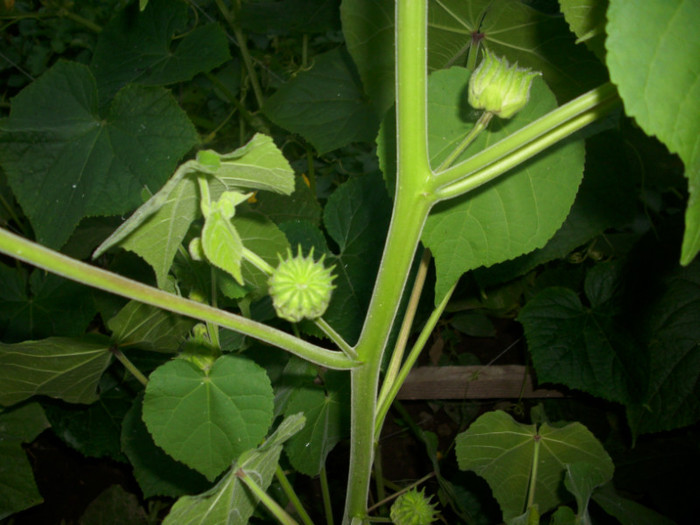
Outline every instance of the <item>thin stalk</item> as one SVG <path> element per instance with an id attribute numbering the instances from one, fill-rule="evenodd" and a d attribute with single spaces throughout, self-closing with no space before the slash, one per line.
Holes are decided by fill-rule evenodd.
<path id="1" fill-rule="evenodd" d="M 414 365 L 443 313 L 456 287 L 456 282 L 446 294 L 438 305 L 431 314 L 423 329 L 422 329 L 416 342 L 409 353 L 398 374 L 383 398 L 381 398 L 377 409 L 375 423 L 375 432 L 379 434 L 389 409 L 400 389 Z"/>
<path id="2" fill-rule="evenodd" d="M 268 263 L 254 252 L 244 247 L 242 253 L 243 258 L 255 266 L 259 270 L 269 276 L 273 273 L 275 269 Z"/>
<path id="3" fill-rule="evenodd" d="M 440 172 L 451 166 L 454 162 L 466 149 L 481 132 L 485 130 L 493 116 L 492 112 L 484 111 L 476 122 L 474 126 L 461 142 L 448 156 L 440 165 L 436 171 Z"/>
<path id="4" fill-rule="evenodd" d="M 297 512 L 302 521 L 306 525 L 314 525 L 313 522 L 303 506 L 299 498 L 284 472 L 284 470 L 278 465 L 276 469 L 276 478 L 286 496 L 287 496 Z"/>
<path id="5" fill-rule="evenodd" d="M 534 142 L 539 144 L 537 148 L 527 150 L 531 156 L 600 118 L 620 103 L 615 87 L 611 83 L 606 83 L 588 92 L 539 118 L 500 141 L 476 154 L 463 162 L 436 174 L 432 182 L 435 189 L 440 191 L 440 198 L 446 198 L 444 188 L 449 185 L 453 187 L 462 179 L 469 178 L 475 173 L 506 157 L 510 157 L 513 153 L 523 151 L 524 146 Z M 576 121 L 574 126 L 562 127 L 567 123 Z M 523 154 L 519 156 L 521 162 L 529 158 Z M 544 142 L 538 141 L 541 136 Z"/>
<path id="6" fill-rule="evenodd" d="M 110 351 L 135 378 L 145 387 L 148 383 L 148 378 L 127 358 L 117 346 L 110 348 Z"/>
<path id="7" fill-rule="evenodd" d="M 383 501 L 386 499 L 386 488 L 383 472 L 383 465 L 381 453 L 381 446 L 378 441 L 375 445 L 374 477 L 376 489 L 376 496 L 378 500 Z M 371 509 L 367 509 L 369 514 Z M 371 507 L 375 508 L 376 506 Z"/>
<path id="8" fill-rule="evenodd" d="M 533 453 L 532 466 L 530 478 L 530 483 L 528 492 L 528 496 L 526 508 L 525 507 L 524 512 L 533 505 L 534 502 L 539 460 L 539 455 L 541 440 L 539 434 L 534 437 L 534 449 Z"/>
<path id="9" fill-rule="evenodd" d="M 328 337 L 334 342 L 339 349 L 351 359 L 357 359 L 357 354 L 355 349 L 348 344 L 341 335 L 336 332 L 323 318 L 314 319 L 314 324 Z"/>
<path id="10" fill-rule="evenodd" d="M 208 322 L 206 324 L 210 342 L 217 349 L 221 350 L 220 334 L 218 325 Z M 217 275 L 215 268 L 213 266 L 210 268 L 211 288 L 211 306 L 218 309 L 218 298 Z"/>
<path id="11" fill-rule="evenodd" d="M 322 496 L 324 511 L 326 518 L 326 525 L 334 525 L 333 512 L 331 501 L 330 492 L 328 481 L 327 472 L 324 464 L 320 472 L 320 477 Z"/>
<path id="12" fill-rule="evenodd" d="M 390 496 L 383 499 L 372 506 L 368 510 L 370 513 L 383 505 L 416 487 L 435 476 L 435 472 L 431 472 L 418 480 L 396 492 Z"/>
<path id="13" fill-rule="evenodd" d="M 236 476 L 248 487 L 278 521 L 284 525 L 298 525 L 298 523 L 271 497 L 249 476 L 247 472 L 241 469 L 236 472 Z"/>
<path id="14" fill-rule="evenodd" d="M 367 500 L 372 469 L 375 438 L 375 414 L 379 375 L 382 357 L 400 302 L 424 224 L 432 203 L 425 190 L 432 173 L 429 165 L 427 147 L 426 61 L 427 57 L 427 0 L 398 0 L 396 14 L 397 69 L 396 74 L 397 102 L 397 177 L 395 202 L 382 260 L 362 332 L 355 348 L 364 365 L 351 373 L 351 442 L 349 475 L 343 525 L 367 522 Z"/>
<path id="15" fill-rule="evenodd" d="M 0 252 L 68 279 L 131 299 L 205 322 L 212 322 L 221 327 L 239 332 L 276 347 L 281 348 L 321 366 L 334 369 L 350 369 L 361 365 L 340 352 L 332 351 L 297 338 L 285 332 L 251 320 L 241 316 L 181 297 L 73 259 L 0 228 Z"/>
<path id="16" fill-rule="evenodd" d="M 102 27 L 95 23 L 77 14 L 67 10 L 61 9 L 58 13 L 59 16 L 67 18 L 87 28 L 96 33 L 100 33 L 102 31 Z"/>

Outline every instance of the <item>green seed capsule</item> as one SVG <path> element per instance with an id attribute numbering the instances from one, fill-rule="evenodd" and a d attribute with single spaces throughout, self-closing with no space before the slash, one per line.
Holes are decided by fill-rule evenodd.
<path id="1" fill-rule="evenodd" d="M 390 515 L 392 522 L 396 525 L 429 525 L 437 519 L 437 514 L 435 510 L 436 505 L 430 502 L 431 497 L 425 497 L 423 489 L 420 492 L 414 488 L 398 497 L 390 509 Z"/>
<path id="2" fill-rule="evenodd" d="M 332 268 L 325 268 L 323 262 L 325 255 L 317 262 L 313 260 L 313 248 L 307 257 L 302 256 L 301 247 L 299 247 L 297 256 L 293 257 L 289 249 L 286 260 L 280 257 L 280 262 L 277 268 L 268 280 L 269 293 L 273 301 L 273 305 L 278 316 L 292 322 L 298 322 L 304 319 L 315 319 L 323 315 L 328 307 L 334 287 L 332 283 L 335 277 L 332 273 Z"/>

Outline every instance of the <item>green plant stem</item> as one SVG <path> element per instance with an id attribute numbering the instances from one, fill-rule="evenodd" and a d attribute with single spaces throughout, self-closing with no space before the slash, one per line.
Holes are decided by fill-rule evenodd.
<path id="1" fill-rule="evenodd" d="M 538 469 L 540 445 L 541 445 L 541 440 L 539 434 L 534 437 L 534 446 L 530 479 L 528 494 L 527 504 L 524 512 L 533 505 L 535 496 Z"/>
<path id="2" fill-rule="evenodd" d="M 454 162 L 466 149 L 480 133 L 486 129 L 494 114 L 485 110 L 476 122 L 474 126 L 461 142 L 444 160 L 437 169 L 436 171 L 440 172 L 451 166 Z"/>
<path id="3" fill-rule="evenodd" d="M 313 525 L 313 522 L 303 506 L 291 483 L 289 481 L 283 470 L 278 464 L 276 471 L 276 478 L 286 496 L 287 496 L 297 512 L 302 521 L 306 525 Z"/>
<path id="4" fill-rule="evenodd" d="M 324 509 L 324 513 L 326 517 L 326 525 L 334 525 L 333 512 L 328 481 L 327 473 L 325 465 L 321 468 L 320 475 L 320 481 L 321 485 L 322 497 Z"/>
<path id="5" fill-rule="evenodd" d="M 239 469 L 236 473 L 236 475 L 255 495 L 280 523 L 287 525 L 298 525 L 298 523 L 273 499 L 260 487 L 255 482 L 244 469 Z"/>
<path id="6" fill-rule="evenodd" d="M 379 501 L 367 510 L 370 512 L 382 506 L 403 494 L 420 485 L 435 476 L 435 472 L 431 472 L 409 485 L 396 492 L 390 496 L 383 499 L 384 500 Z"/>
<path id="7" fill-rule="evenodd" d="M 314 319 L 314 324 L 328 337 L 332 340 L 341 351 L 351 359 L 357 359 L 357 353 L 354 348 L 347 343 L 342 336 L 335 331 L 323 318 Z"/>
<path id="8" fill-rule="evenodd" d="M 380 400 L 376 411 L 375 428 L 377 435 L 381 430 L 388 411 L 418 358 L 428 339 L 432 333 L 437 323 L 441 317 L 453 293 L 457 283 L 455 283 L 446 294 L 431 314 L 428 320 L 419 335 L 415 343 L 396 377 L 385 394 Z"/>
<path id="9" fill-rule="evenodd" d="M 616 90 L 612 84 L 606 83 L 586 93 L 566 104 L 554 110 L 466 160 L 454 166 L 436 174 L 431 183 L 436 201 L 445 200 L 462 195 L 488 182 L 577 131 L 601 118 L 620 103 Z"/>
<path id="10" fill-rule="evenodd" d="M 145 387 L 148 383 L 148 378 L 127 358 L 117 346 L 110 348 L 110 352 L 114 355 L 116 359 L 120 361 L 125 368 Z"/>
<path id="11" fill-rule="evenodd" d="M 59 16 L 67 18 L 87 28 L 96 33 L 100 33 L 102 31 L 102 27 L 91 21 L 77 14 L 65 9 L 62 9 L 58 12 Z"/>
<path id="12" fill-rule="evenodd" d="M 211 306 L 218 309 L 218 298 L 217 273 L 215 268 L 211 265 L 210 269 L 211 287 Z M 221 350 L 220 334 L 218 325 L 208 322 L 206 325 L 210 341 L 215 348 Z"/>
<path id="13" fill-rule="evenodd" d="M 383 464 L 381 452 L 381 446 L 378 439 L 375 444 L 374 476 L 376 491 L 376 496 L 379 501 L 384 501 L 386 498 L 386 487 L 383 472 Z M 377 506 L 373 506 L 372 508 L 368 508 L 368 514 L 370 511 Z"/>
<path id="14" fill-rule="evenodd" d="M 331 369 L 350 369 L 360 366 L 360 363 L 349 358 L 340 352 L 332 351 L 297 338 L 284 332 L 235 314 L 228 312 L 169 293 L 76 260 L 4 230 L 0 227 L 0 252 L 71 280 L 169 311 L 206 322 L 212 322 L 221 327 L 239 332 L 274 346 L 288 351 L 302 358 Z"/>
<path id="15" fill-rule="evenodd" d="M 400 302 L 424 223 L 431 206 L 431 201 L 425 191 L 427 181 L 432 175 L 428 161 L 427 146 L 426 62 L 427 54 L 427 0 L 398 0 L 396 13 L 397 65 L 397 174 L 395 203 L 378 275 L 363 328 L 355 350 L 364 365 L 351 373 L 351 442 L 349 475 L 343 525 L 367 522 L 367 499 L 372 469 L 375 437 L 375 415 L 378 381 L 382 357 Z"/>

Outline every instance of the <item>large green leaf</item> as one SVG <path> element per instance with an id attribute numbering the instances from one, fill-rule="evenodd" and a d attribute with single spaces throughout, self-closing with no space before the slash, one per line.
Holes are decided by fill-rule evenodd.
<path id="1" fill-rule="evenodd" d="M 213 480 L 244 451 L 257 445 L 265 435 L 272 421 L 273 403 L 274 398 L 270 382 L 264 370 L 256 364 L 240 357 L 225 355 L 216 360 L 209 370 L 202 370 L 188 361 L 177 359 L 158 368 L 150 376 L 143 405 L 143 418 L 156 444 L 165 450 L 169 455 L 204 474 L 208 479 Z"/>
<path id="2" fill-rule="evenodd" d="M 304 417 L 300 414 L 286 418 L 269 438 L 256 449 L 247 451 L 238 458 L 229 471 L 211 490 L 199 495 L 182 497 L 174 504 L 163 525 L 246 525 L 257 504 L 257 498 L 248 489 L 237 475 L 240 470 L 249 473 L 263 491 L 267 490 L 275 473 L 284 442 L 300 430 L 304 424 Z"/>
<path id="3" fill-rule="evenodd" d="M 98 399 L 96 388 L 102 374 L 111 360 L 110 340 L 104 336 L 88 335 L 81 338 L 63 338 L 55 337 L 37 341 L 30 341 L 14 344 L 0 344 L 0 404 L 7 406 L 20 402 L 34 395 L 44 395 L 60 399 L 72 403 L 91 403 Z"/>
<path id="4" fill-rule="evenodd" d="M 459 467 L 463 470 L 472 470 L 487 481 L 502 510 L 505 521 L 525 513 L 530 485 L 534 483 L 534 499 L 532 503 L 538 505 L 540 513 L 544 514 L 562 502 L 560 490 L 563 482 L 566 465 L 582 462 L 590 464 L 590 469 L 597 470 L 601 478 L 611 479 L 614 467 L 612 461 L 599 441 L 581 423 L 571 423 L 564 426 L 552 426 L 545 423 L 540 426 L 517 423 L 507 412 L 494 411 L 482 415 L 464 432 L 456 437 L 456 450 Z"/>
<path id="5" fill-rule="evenodd" d="M 576 292 L 568 288 L 558 287 L 547 288 L 530 300 L 520 312 L 518 320 L 523 324 L 528 345 L 539 382 L 563 384 L 609 400 L 629 404 L 640 400 L 645 393 L 648 376 L 648 359 L 644 347 L 615 317 L 620 314 L 617 295 L 618 269 L 610 265 L 598 265 L 586 276 L 585 291 L 589 305 L 584 305 Z"/>
<path id="6" fill-rule="evenodd" d="M 335 191 L 328 200 L 324 212 L 324 224 L 328 233 L 338 246 L 338 254 L 326 259 L 331 264 L 335 264 L 336 286 L 329 307 L 324 317 L 347 340 L 357 339 L 366 312 L 380 260 L 390 216 L 390 201 L 379 176 L 372 175 L 349 180 Z"/>
<path id="7" fill-rule="evenodd" d="M 128 83 L 137 83 L 143 85 L 166 85 L 191 79 L 197 74 L 210 71 L 230 58 L 226 34 L 217 23 L 192 28 L 187 3 L 179 0 L 152 0 L 143 12 L 139 13 L 134 3 L 126 7 L 105 26 L 100 34 L 92 59 L 91 68 L 97 80 L 102 100 L 108 100 L 122 87 Z"/>
<path id="8" fill-rule="evenodd" d="M 612 81 L 617 85 L 626 110 L 648 134 L 655 135 L 666 144 L 671 152 L 679 154 L 685 165 L 688 179 L 690 196 L 686 213 L 686 229 L 681 256 L 682 264 L 689 264 L 700 249 L 700 117 L 700 70 L 697 66 L 700 60 L 700 34 L 697 30 L 697 21 L 700 17 L 700 3 L 695 0 L 651 0 L 641 3 L 628 0 L 610 0 L 607 29 L 607 61 Z"/>
<path id="9" fill-rule="evenodd" d="M 374 139 L 379 125 L 379 119 L 370 104 L 366 102 L 361 83 L 353 64 L 348 54 L 340 49 L 336 49 L 315 57 L 313 66 L 310 70 L 302 72 L 283 86 L 267 100 L 263 109 L 266 115 L 276 124 L 305 138 L 322 154 L 357 141 L 368 141 Z"/>
<path id="10" fill-rule="evenodd" d="M 603 62 L 605 58 L 605 35 L 606 13 L 608 5 L 608 0 L 559 0 L 561 9 L 570 28 L 577 36 L 577 43 L 584 42 L 593 53 Z"/>
<path id="11" fill-rule="evenodd" d="M 111 337 L 121 345 L 133 346 L 152 351 L 174 353 L 180 348 L 187 334 L 194 325 L 194 321 L 176 315 L 158 308 L 134 301 L 131 301 L 114 317 L 108 321 L 107 326 L 113 333 Z"/>
<path id="12" fill-rule="evenodd" d="M 646 397 L 642 402 L 628 407 L 628 419 L 634 433 L 639 434 L 669 430 L 692 424 L 700 419 L 700 322 L 700 261 L 695 261 L 689 267 L 672 272 L 663 282 L 663 292 L 652 307 L 649 315 L 643 324 L 647 335 L 649 354 L 650 383 Z"/>
<path id="13" fill-rule="evenodd" d="M 559 228 L 569 212 L 582 177 L 584 162 L 584 146 L 582 141 L 568 141 L 518 166 L 509 175 L 501 177 L 464 196 L 436 206 L 426 223 L 422 239 L 435 258 L 437 270 L 436 297 L 437 302 L 464 272 L 482 266 L 489 266 L 521 255 L 543 246 Z M 468 70 L 456 67 L 431 74 L 429 85 L 429 146 L 432 165 L 437 166 L 461 140 L 473 125 L 474 114 L 466 105 L 466 92 L 469 76 Z M 477 151 L 501 139 L 554 108 L 556 103 L 551 93 L 540 79 L 534 79 L 529 104 L 510 121 L 493 120 L 489 130 L 479 135 L 468 151 Z"/>
<path id="14" fill-rule="evenodd" d="M 83 333 L 96 312 L 92 294 L 89 288 L 55 275 L 34 269 L 29 276 L 24 268 L 10 268 L 0 262 L 0 334 L 4 342 L 14 342 L 30 339 L 38 339 L 52 335 L 67 336 L 77 336 Z"/>
<path id="15" fill-rule="evenodd" d="M 122 448 L 133 468 L 133 472 L 145 499 L 155 496 L 177 497 L 185 494 L 196 493 L 207 489 L 210 485 L 201 474 L 176 461 L 154 443 L 142 419 L 142 407 L 143 397 L 139 396 L 124 417 L 121 429 L 121 442 Z"/>
<path id="16" fill-rule="evenodd" d="M 154 190 L 163 184 L 178 160 L 194 143 L 196 136 L 193 126 L 170 94 L 162 88 L 127 86 L 118 93 L 103 115 L 98 109 L 98 94 L 94 78 L 85 65 L 60 61 L 14 98 L 10 115 L 0 126 L 0 160 L 19 203 L 32 224 L 39 242 L 55 248 L 62 246 L 81 218 L 90 215 L 113 215 L 128 212 L 140 204 L 140 193 L 144 185 Z M 60 214 L 46 212 L 60 209 Z"/>
<path id="17" fill-rule="evenodd" d="M 12 410 L 0 411 L 0 456 L 2 460 L 0 464 L 0 520 L 10 515 L 43 502 L 35 482 L 31 465 L 21 444 L 30 442 L 49 426 L 42 409 L 38 403 L 31 403 Z"/>
<path id="18" fill-rule="evenodd" d="M 317 385 L 305 388 L 301 387 L 292 392 L 284 411 L 287 416 L 302 412 L 306 419 L 306 424 L 302 430 L 288 441 L 285 450 L 293 467 L 298 471 L 309 476 L 317 476 L 325 465 L 326 457 L 339 441 L 349 435 L 349 375 L 345 372 L 329 371 L 324 376 L 325 389 Z"/>

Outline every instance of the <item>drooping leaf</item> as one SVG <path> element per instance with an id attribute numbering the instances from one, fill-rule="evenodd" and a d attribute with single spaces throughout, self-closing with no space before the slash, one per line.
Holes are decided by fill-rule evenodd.
<path id="1" fill-rule="evenodd" d="M 51 335 L 70 336 L 77 336 L 83 333 L 96 312 L 92 294 L 89 288 L 55 275 L 36 269 L 29 274 L 23 269 L 14 269 L 0 263 L 0 333 L 4 342 L 12 342 L 30 339 L 40 339 Z"/>
<path id="2" fill-rule="evenodd" d="M 606 13 L 608 5 L 608 0 L 559 0 L 560 7 L 569 26 L 577 37 L 577 43 L 585 42 L 589 49 L 603 62 L 605 58 L 605 36 Z"/>
<path id="3" fill-rule="evenodd" d="M 350 57 L 342 50 L 336 49 L 315 57 L 313 66 L 310 70 L 302 72 L 283 86 L 265 102 L 264 112 L 274 123 L 305 138 L 322 154 L 346 145 L 352 142 L 373 140 L 378 129 L 379 119 L 370 105 L 365 100 L 361 83 Z"/>
<path id="4" fill-rule="evenodd" d="M 650 135 L 655 135 L 666 144 L 671 152 L 679 154 L 685 165 L 690 196 L 686 212 L 686 229 L 681 256 L 681 263 L 689 264 L 700 249 L 700 118 L 700 70 L 697 66 L 700 55 L 700 36 L 696 28 L 696 22 L 700 17 L 700 3 L 694 0 L 651 0 L 640 5 L 624 0 L 611 0 L 607 15 L 607 63 L 612 81 L 617 85 L 627 113 Z"/>
<path id="5" fill-rule="evenodd" d="M 648 378 L 648 358 L 643 345 L 615 316 L 620 315 L 616 288 L 619 284 L 618 268 L 612 265 L 599 265 L 588 273 L 585 284 L 586 297 L 591 306 L 584 305 L 576 293 L 569 288 L 555 287 L 547 288 L 530 300 L 520 312 L 518 320 L 523 324 L 528 345 L 539 382 L 563 384 L 609 400 L 628 404 L 640 400 L 646 390 Z"/>
<path id="6" fill-rule="evenodd" d="M 193 144 L 196 137 L 194 128 L 168 91 L 161 88 L 128 85 L 118 93 L 103 115 L 98 111 L 98 94 L 95 81 L 88 68 L 80 64 L 60 61 L 14 98 L 10 114 L 0 128 L 0 160 L 16 197 L 32 225 L 40 243 L 56 248 L 63 245 L 79 221 L 87 215 L 116 215 L 130 211 L 140 204 L 140 191 L 145 185 L 152 191 L 163 184 L 179 159 Z M 45 213 L 53 209 L 61 209 L 61 214 Z"/>
<path id="7" fill-rule="evenodd" d="M 39 492 L 34 479 L 32 468 L 22 444 L 31 442 L 45 429 L 50 426 L 39 403 L 30 403 L 12 410 L 6 410 L 0 411 L 0 456 L 3 460 L 0 464 L 0 520 L 12 514 L 41 503 L 43 499 Z"/>
<path id="8" fill-rule="evenodd" d="M 143 418 L 156 444 L 174 458 L 197 470 L 212 480 L 245 450 L 255 446 L 264 436 L 271 424 L 274 398 L 268 377 L 263 369 L 251 361 L 231 355 L 225 355 L 216 360 L 209 370 L 205 371 L 187 361 L 178 359 L 165 364 L 151 374 L 144 399 Z"/>
<path id="9" fill-rule="evenodd" d="M 287 416 L 300 412 L 304 414 L 306 421 L 304 428 L 287 442 L 285 450 L 293 467 L 298 471 L 309 476 L 317 476 L 325 465 L 326 457 L 339 441 L 349 435 L 349 373 L 330 371 L 324 375 L 325 390 L 317 384 L 314 388 L 299 388 L 292 393 L 284 411 Z"/>
<path id="10" fill-rule="evenodd" d="M 372 175 L 350 180 L 335 191 L 328 200 L 324 212 L 324 224 L 328 233 L 338 246 L 339 253 L 327 259 L 328 263 L 336 265 L 336 285 L 329 308 L 323 317 L 347 340 L 351 341 L 357 338 L 369 301 L 382 251 L 390 216 L 390 202 L 379 176 Z"/>
<path id="11" fill-rule="evenodd" d="M 300 414 L 286 418 L 268 440 L 256 449 L 247 451 L 236 460 L 230 470 L 211 490 L 199 495 L 181 497 L 174 505 L 162 524 L 167 525 L 246 525 L 258 502 L 257 498 L 247 488 L 236 474 L 242 470 L 252 475 L 260 488 L 266 491 L 271 482 L 277 466 L 284 442 L 300 430 L 304 424 L 304 417 Z"/>
<path id="12" fill-rule="evenodd" d="M 590 499 L 595 489 L 610 481 L 612 477 L 612 472 L 604 472 L 591 463 L 583 462 L 575 462 L 566 465 L 566 472 L 564 482 L 566 489 L 575 496 L 577 504 L 577 515 L 580 522 L 585 523 L 590 522 L 590 518 L 588 510 Z"/>
<path id="13" fill-rule="evenodd" d="M 225 196 L 222 196 L 222 200 L 212 204 L 211 209 L 205 219 L 205 224 L 202 230 L 201 246 L 207 260 L 213 265 L 227 272 L 234 277 L 239 284 L 243 285 L 243 279 L 241 271 L 241 266 L 243 259 L 243 243 L 237 230 L 231 221 L 235 204 L 229 205 Z M 236 204 L 246 199 L 245 195 L 235 192 L 229 192 L 236 195 L 235 200 Z"/>
<path id="14" fill-rule="evenodd" d="M 462 470 L 472 470 L 487 481 L 500 506 L 506 521 L 522 514 L 525 510 L 530 484 L 535 484 L 533 504 L 539 505 L 539 511 L 543 514 L 562 502 L 560 490 L 567 464 L 582 462 L 588 463 L 604 477 L 610 479 L 613 473 L 613 463 L 603 447 L 588 429 L 580 423 L 571 423 L 564 426 L 537 425 L 527 425 L 516 422 L 511 416 L 502 411 L 493 411 L 482 415 L 464 432 L 456 437 L 456 449 L 459 466 Z M 535 456 L 538 460 L 536 472 L 532 470 Z M 536 446 L 539 449 L 536 457 L 535 453 Z"/>
<path id="15" fill-rule="evenodd" d="M 142 407 L 143 397 L 139 396 L 124 417 L 121 429 L 121 440 L 122 448 L 134 470 L 134 474 L 145 499 L 157 496 L 177 497 L 186 494 L 196 493 L 205 490 L 210 485 L 202 475 L 194 470 L 175 460 L 154 443 L 142 419 Z"/>
<path id="16" fill-rule="evenodd" d="M 108 321 L 107 326 L 113 332 L 112 337 L 119 345 L 135 346 L 150 351 L 174 353 L 180 348 L 187 334 L 194 325 L 194 321 L 176 315 L 158 308 L 134 301 L 130 301 L 117 315 Z"/>
<path id="17" fill-rule="evenodd" d="M 628 421 L 635 435 L 674 429 L 692 424 L 700 419 L 700 322 L 700 261 L 695 261 L 688 268 L 675 270 L 663 280 L 663 294 L 657 299 L 643 325 L 648 339 L 650 382 L 647 394 L 641 402 L 628 407 Z"/>
<path id="18" fill-rule="evenodd" d="M 37 341 L 29 341 L 13 344 L 0 343 L 0 404 L 7 406 L 20 402 L 34 395 L 44 395 L 60 399 L 72 403 L 91 403 L 98 399 L 96 388 L 102 374 L 111 360 L 110 342 L 107 337 L 95 335 L 87 335 L 80 338 L 66 338 L 54 337 Z"/>
<path id="19" fill-rule="evenodd" d="M 439 301 L 456 280 L 468 270 L 508 260 L 543 246 L 562 224 L 569 212 L 582 177 L 584 162 L 584 149 L 582 141 L 568 141 L 516 167 L 507 175 L 499 178 L 466 195 L 438 205 L 431 213 L 426 223 L 422 240 L 431 250 L 436 262 L 437 274 L 435 300 Z M 469 75 L 468 70 L 456 67 L 431 74 L 429 84 L 429 146 L 432 165 L 437 166 L 462 139 L 473 125 L 474 114 L 466 105 L 466 91 Z M 492 121 L 489 130 L 479 135 L 467 152 L 479 151 L 556 107 L 555 98 L 540 79 L 535 79 L 531 92 L 531 100 L 519 114 L 507 121 Z"/>
<path id="20" fill-rule="evenodd" d="M 129 83 L 153 86 L 162 86 L 191 79 L 197 74 L 207 72 L 220 65 L 230 58 L 226 34 L 218 24 L 214 23 L 191 28 L 188 14 L 189 10 L 186 2 L 167 0 L 153 0 L 142 13 L 138 13 L 135 4 L 130 4 L 109 22 L 100 33 L 91 64 L 91 68 L 98 83 L 101 100 L 109 100 L 120 88 Z"/>

